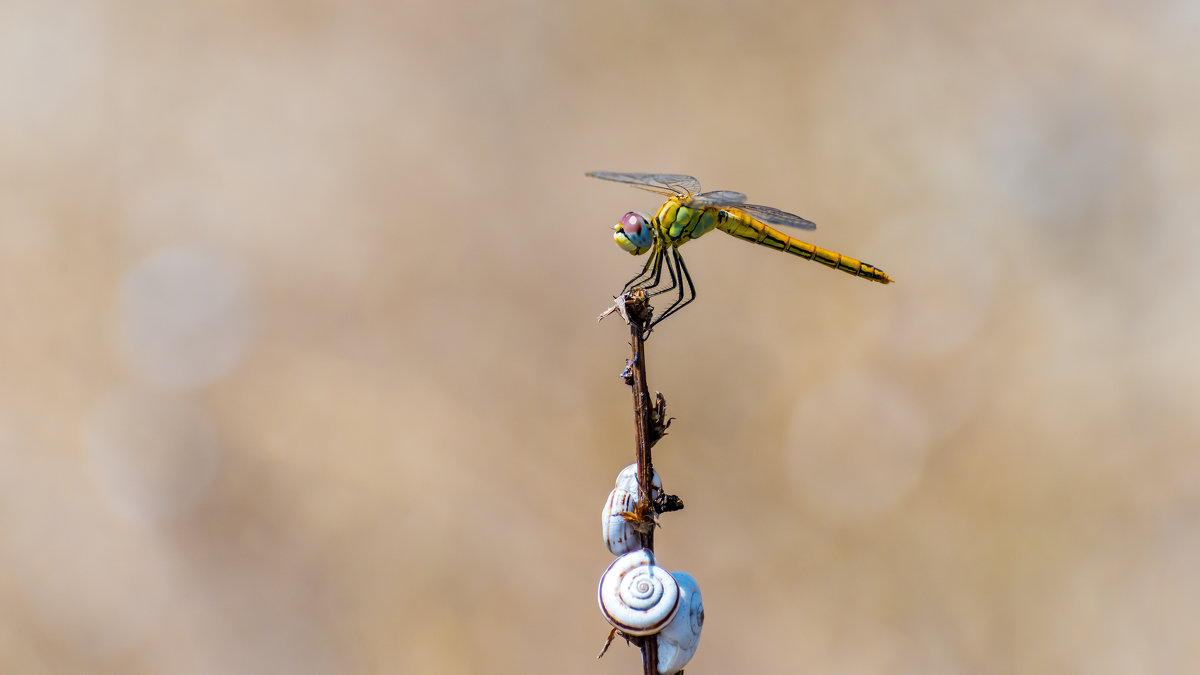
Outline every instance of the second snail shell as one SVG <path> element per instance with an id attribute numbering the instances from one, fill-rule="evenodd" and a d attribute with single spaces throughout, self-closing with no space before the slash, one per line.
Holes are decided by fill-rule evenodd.
<path id="1" fill-rule="evenodd" d="M 644 548 L 619 556 L 602 575 L 598 591 L 598 599 L 602 612 L 611 625 L 630 635 L 651 635 L 657 633 L 673 619 L 679 608 L 680 593 L 678 583 L 667 570 L 656 565 L 652 553 Z"/>

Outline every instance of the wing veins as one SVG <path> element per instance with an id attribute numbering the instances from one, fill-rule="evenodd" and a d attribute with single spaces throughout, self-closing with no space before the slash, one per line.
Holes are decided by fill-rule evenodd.
<path id="1" fill-rule="evenodd" d="M 596 171 L 585 174 L 591 177 L 628 184 L 641 189 L 664 195 L 685 198 L 691 197 L 700 192 L 700 183 L 695 177 L 679 174 L 663 174 Z"/>
<path id="2" fill-rule="evenodd" d="M 791 227 L 806 230 L 813 230 L 817 227 L 813 222 L 791 213 L 772 207 L 754 204 L 739 204 L 730 206 L 756 219 L 772 225 Z"/>

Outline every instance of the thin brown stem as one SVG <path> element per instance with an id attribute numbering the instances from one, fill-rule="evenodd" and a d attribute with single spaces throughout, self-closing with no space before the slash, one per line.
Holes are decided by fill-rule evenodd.
<path id="1" fill-rule="evenodd" d="M 642 547 L 653 552 L 655 509 L 653 490 L 653 468 L 651 450 L 655 437 L 655 407 L 651 400 L 646 378 L 646 358 L 645 341 L 646 327 L 650 324 L 653 310 L 649 304 L 647 294 L 642 289 L 636 289 L 627 295 L 625 306 L 631 332 L 632 357 L 626 381 L 630 384 L 633 395 L 638 491 L 638 502 L 636 510 L 639 520 L 638 533 Z M 642 637 L 639 641 L 645 675 L 657 675 L 657 635 Z"/>
<path id="2" fill-rule="evenodd" d="M 652 436 L 653 420 L 653 408 L 646 379 L 646 355 L 644 335 L 645 329 L 652 317 L 652 309 L 649 304 L 645 292 L 639 289 L 629 294 L 626 307 L 630 321 L 632 356 L 629 381 L 633 395 L 635 430 L 635 440 L 638 486 L 638 516 L 651 522 L 651 526 L 638 529 L 642 547 L 653 551 L 653 502 L 652 485 L 653 471 L 651 450 L 654 440 Z"/>

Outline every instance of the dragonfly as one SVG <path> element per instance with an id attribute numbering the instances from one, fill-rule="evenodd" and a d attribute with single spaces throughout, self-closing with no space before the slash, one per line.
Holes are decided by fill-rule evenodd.
<path id="1" fill-rule="evenodd" d="M 622 294 L 639 287 L 651 292 L 651 296 L 677 291 L 677 297 L 669 307 L 646 328 L 652 328 L 693 301 L 696 296 L 692 278 L 679 252 L 682 245 L 715 229 L 719 229 L 737 238 L 795 255 L 870 281 L 887 284 L 893 281 L 885 272 L 870 264 L 790 237 L 771 226 L 789 227 L 813 231 L 817 226 L 807 219 L 772 207 L 747 203 L 746 194 L 723 190 L 702 193 L 699 181 L 691 175 L 594 171 L 586 174 L 591 177 L 623 183 L 668 197 L 653 218 L 638 212 L 628 212 L 614 228 L 614 240 L 619 247 L 634 255 L 651 254 L 642 270 L 623 287 Z M 669 287 L 658 289 L 664 268 L 670 280 Z"/>

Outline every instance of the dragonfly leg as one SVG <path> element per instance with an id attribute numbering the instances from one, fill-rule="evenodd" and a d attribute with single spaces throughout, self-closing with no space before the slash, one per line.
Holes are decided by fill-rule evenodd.
<path id="1" fill-rule="evenodd" d="M 670 292 L 676 289 L 678 284 L 678 280 L 671 258 L 667 256 L 667 252 L 664 248 L 663 255 L 663 264 L 660 268 L 659 273 L 654 282 L 649 288 L 654 288 L 658 286 L 661 275 L 661 267 L 665 267 L 668 273 L 671 282 L 668 287 L 658 290 L 650 294 L 651 297 Z M 671 249 L 672 253 L 676 249 Z"/>
<path id="2" fill-rule="evenodd" d="M 673 273 L 670 267 L 670 259 L 666 257 L 667 249 L 664 247 L 657 249 L 654 271 L 653 281 L 647 285 L 641 286 L 645 290 L 650 290 L 658 287 L 661 280 L 663 267 L 666 266 L 668 271 L 673 277 Z M 657 294 L 657 292 L 649 294 L 652 296 Z"/>
<path id="3" fill-rule="evenodd" d="M 652 322 L 648 328 L 652 328 L 669 316 L 677 312 L 690 303 L 695 300 L 696 296 L 694 285 L 682 258 L 677 249 L 672 249 L 672 255 L 679 269 L 681 277 L 686 281 L 688 292 L 688 296 L 686 300 L 684 298 L 684 291 L 681 283 L 678 298 L 665 312 Z"/>
<path id="4" fill-rule="evenodd" d="M 644 283 L 654 272 L 657 267 L 657 263 L 661 263 L 662 252 L 657 248 L 649 257 L 642 270 L 635 277 L 625 284 L 622 290 L 622 295 L 640 283 Z"/>
<path id="5" fill-rule="evenodd" d="M 673 269 L 670 265 L 670 259 L 666 257 L 666 247 L 657 247 L 643 272 L 627 283 L 622 292 L 626 292 L 631 288 L 639 287 L 646 291 L 658 287 L 661 280 L 664 261 L 673 284 L 667 289 L 651 293 L 652 296 L 675 288 L 675 275 Z"/>

